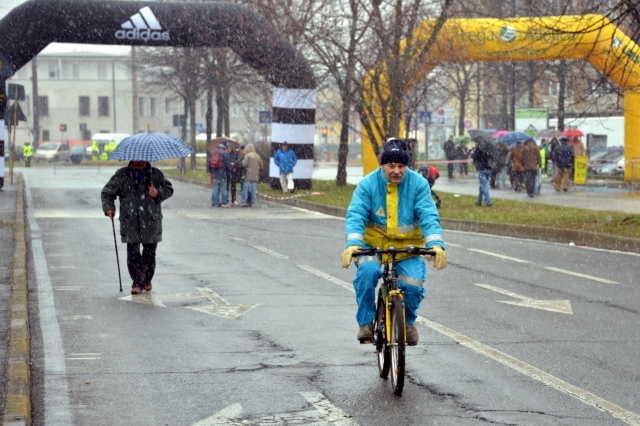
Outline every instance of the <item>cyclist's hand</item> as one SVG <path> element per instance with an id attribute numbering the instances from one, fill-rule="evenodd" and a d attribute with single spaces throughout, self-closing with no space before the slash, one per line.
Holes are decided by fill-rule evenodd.
<path id="1" fill-rule="evenodd" d="M 362 247 L 360 246 L 355 245 L 347 248 L 343 251 L 342 258 L 342 264 L 343 268 L 348 268 L 352 260 L 353 254 L 353 253 L 362 249 Z M 358 258 L 354 259 L 357 261 Z"/>
<path id="2" fill-rule="evenodd" d="M 111 210 L 110 210 L 106 212 L 105 215 L 106 216 L 112 219 L 113 219 L 115 215 L 115 211 Z"/>
<path id="3" fill-rule="evenodd" d="M 432 258 L 435 257 L 434 262 L 434 267 L 439 270 L 445 268 L 447 265 L 447 256 L 443 248 L 439 246 L 434 246 L 429 249 L 435 251 L 435 256 L 427 255 L 426 257 L 427 261 L 431 261 Z"/>

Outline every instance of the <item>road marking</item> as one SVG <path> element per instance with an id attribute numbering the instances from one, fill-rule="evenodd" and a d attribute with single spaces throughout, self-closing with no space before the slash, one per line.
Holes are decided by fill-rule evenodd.
<path id="1" fill-rule="evenodd" d="M 424 325 L 456 341 L 462 345 L 503 364 L 527 376 L 559 391 L 571 396 L 586 404 L 608 413 L 616 418 L 634 426 L 640 426 L 640 415 L 634 413 L 567 382 L 502 352 L 474 340 L 454 330 L 418 315 L 417 323 Z M 321 273 L 334 279 L 327 279 L 332 282 L 344 282 L 327 274 Z M 351 287 L 349 291 L 356 292 Z"/>
<path id="2" fill-rule="evenodd" d="M 507 256 L 502 255 L 495 253 L 477 249 L 469 248 L 467 250 L 480 253 L 500 258 L 517 262 L 522 263 L 532 263 L 532 262 L 525 260 Z"/>
<path id="3" fill-rule="evenodd" d="M 261 246 L 252 246 L 252 247 L 261 251 L 277 258 L 286 259 L 288 259 L 288 257 L 284 255 L 271 250 L 265 247 Z"/>
<path id="4" fill-rule="evenodd" d="M 76 316 L 71 316 L 63 317 L 62 319 L 66 321 L 75 321 L 84 319 L 89 320 L 93 319 L 93 317 L 89 315 L 74 315 Z"/>
<path id="5" fill-rule="evenodd" d="M 341 286 L 347 289 L 347 290 L 354 291 L 353 285 L 352 284 L 339 279 L 323 272 L 313 268 L 307 265 L 297 265 L 298 267 L 319 277 L 325 279 Z"/>
<path id="6" fill-rule="evenodd" d="M 569 300 L 539 300 L 520 295 L 498 287 L 484 284 L 475 284 L 476 286 L 496 292 L 521 300 L 520 302 L 510 301 L 496 301 L 500 303 L 508 304 L 512 305 L 537 309 L 566 314 L 573 314 L 570 302 Z"/>
<path id="7" fill-rule="evenodd" d="M 243 241 L 245 240 L 241 238 L 227 233 L 223 233 L 222 235 L 234 241 Z"/>
<path id="8" fill-rule="evenodd" d="M 38 310 L 43 343 L 44 365 L 44 416 L 47 420 L 47 424 L 56 425 L 73 425 L 70 407 L 67 379 L 66 364 L 64 360 L 64 353 L 61 335 L 55 307 L 53 287 L 48 271 L 42 240 L 31 238 L 31 249 L 37 287 Z M 40 233 L 40 229 L 35 217 L 33 200 L 28 179 L 25 179 L 25 190 L 27 202 L 27 218 L 32 235 Z"/>
<path id="9" fill-rule="evenodd" d="M 324 425 L 341 426 L 357 426 L 359 425 L 339 408 L 332 404 L 323 394 L 316 392 L 300 392 L 301 395 L 314 406 L 315 410 L 310 410 L 286 413 L 278 413 L 260 417 L 260 418 L 251 417 L 244 419 L 240 419 L 243 409 L 239 403 L 235 403 L 218 412 L 212 416 L 193 424 L 193 426 L 207 426 L 246 425 L 259 426 L 293 424 Z"/>
<path id="10" fill-rule="evenodd" d="M 452 243 L 448 242 L 447 241 L 446 246 L 457 247 L 464 247 L 461 245 Z"/>
<path id="11" fill-rule="evenodd" d="M 65 359 L 70 360 L 96 360 L 100 359 L 100 357 L 101 353 L 72 353 Z"/>
<path id="12" fill-rule="evenodd" d="M 640 426 L 640 415 L 634 413 L 582 389 L 515 358 L 502 352 L 483 344 L 449 328 L 419 316 L 417 322 L 430 328 L 458 342 L 462 345 L 505 365 L 527 376 L 559 391 L 569 395 L 588 405 L 590 405 L 602 411 L 610 414 L 614 417 L 631 425 Z"/>
<path id="13" fill-rule="evenodd" d="M 575 276 L 600 282 L 607 284 L 621 284 L 618 282 L 609 280 L 588 275 L 570 271 L 552 267 L 544 267 L 545 269 L 557 272 Z"/>
<path id="14" fill-rule="evenodd" d="M 162 307 L 167 307 L 163 302 L 176 302 L 184 300 L 203 298 L 209 299 L 214 304 L 209 306 L 189 306 L 184 308 L 216 316 L 232 319 L 236 318 L 258 305 L 256 304 L 248 304 L 232 305 L 211 289 L 204 287 L 197 287 L 197 292 L 189 293 L 161 294 L 155 294 L 152 292 L 145 292 L 141 294 L 121 297 L 120 300 Z"/>
<path id="15" fill-rule="evenodd" d="M 52 288 L 58 291 L 79 291 L 83 290 L 83 287 L 81 286 L 56 286 Z"/>

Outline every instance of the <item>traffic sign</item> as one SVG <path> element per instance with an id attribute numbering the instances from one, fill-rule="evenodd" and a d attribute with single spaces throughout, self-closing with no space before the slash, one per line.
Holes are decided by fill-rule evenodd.
<path id="1" fill-rule="evenodd" d="M 467 119 L 464 123 L 464 125 L 466 129 L 470 129 L 473 125 L 472 121 L 468 120 Z"/>
<path id="2" fill-rule="evenodd" d="M 259 123 L 264 124 L 268 124 L 272 122 L 272 118 L 271 111 L 259 111 Z"/>
<path id="3" fill-rule="evenodd" d="M 438 117 L 437 120 L 437 124 L 438 126 L 442 126 L 446 125 L 446 121 L 444 117 Z"/>
<path id="4" fill-rule="evenodd" d="M 60 132 L 64 132 L 68 129 L 67 128 L 66 124 L 60 124 L 59 127 Z"/>
<path id="5" fill-rule="evenodd" d="M 419 122 L 422 124 L 431 124 L 432 122 L 432 113 L 429 111 L 420 111 L 419 116 Z"/>
<path id="6" fill-rule="evenodd" d="M 196 132 L 204 132 L 204 127 L 203 123 L 195 123 L 195 128 Z"/>
<path id="7" fill-rule="evenodd" d="M 16 100 L 16 94 L 17 92 L 17 100 L 22 101 L 26 100 L 25 99 L 25 89 L 23 85 L 12 84 L 8 84 L 7 92 L 8 98 L 8 99 L 12 100 Z"/>

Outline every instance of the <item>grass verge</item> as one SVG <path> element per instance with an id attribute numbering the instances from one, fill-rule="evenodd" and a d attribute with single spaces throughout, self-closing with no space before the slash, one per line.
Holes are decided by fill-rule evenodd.
<path id="1" fill-rule="evenodd" d="M 492 208 L 474 206 L 477 197 L 465 195 L 456 196 L 448 193 L 438 192 L 442 200 L 440 215 L 443 218 L 507 224 L 516 224 L 540 226 L 587 231 L 634 238 L 640 238 L 640 216 L 614 211 L 599 211 L 501 199 L 495 199 Z M 321 204 L 345 208 L 349 205 L 355 185 L 348 184 L 344 187 L 336 187 L 333 181 L 313 180 L 313 189 L 309 191 L 297 191 L 297 198 Z M 195 171 L 189 170 L 183 177 L 189 179 L 209 183 L 209 176 L 203 168 Z M 262 183 L 257 187 L 260 193 L 278 197 L 283 195 L 281 191 L 272 190 L 267 183 Z M 179 176 L 178 171 L 173 168 L 162 171 L 168 176 Z M 316 196 L 311 193 L 322 193 Z"/>

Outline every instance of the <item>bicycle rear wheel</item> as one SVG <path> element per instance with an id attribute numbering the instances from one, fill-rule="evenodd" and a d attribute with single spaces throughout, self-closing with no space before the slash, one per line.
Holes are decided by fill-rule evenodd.
<path id="1" fill-rule="evenodd" d="M 393 390 L 396 395 L 401 395 L 404 387 L 405 365 L 405 322 L 403 312 L 403 305 L 401 297 L 393 297 L 393 305 L 390 310 L 391 320 L 391 338 L 389 343 L 391 355 L 391 364 L 392 386 Z"/>
<path id="2" fill-rule="evenodd" d="M 384 300 L 381 293 L 379 291 L 377 304 L 376 317 L 374 327 L 374 333 L 377 355 L 378 353 L 378 362 L 379 374 L 381 378 L 387 378 L 389 373 L 390 363 L 390 348 L 387 344 L 386 335 L 386 309 Z"/>

